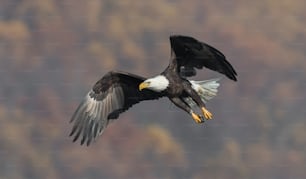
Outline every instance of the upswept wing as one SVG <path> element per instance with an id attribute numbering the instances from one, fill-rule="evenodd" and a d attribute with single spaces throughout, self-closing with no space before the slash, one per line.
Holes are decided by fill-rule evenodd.
<path id="1" fill-rule="evenodd" d="M 127 73 L 121 72 L 109 72 L 93 86 L 92 90 L 87 94 L 77 109 L 72 117 L 70 122 L 74 123 L 71 131 L 70 136 L 73 136 L 73 141 L 75 141 L 79 138 L 81 138 L 81 145 L 85 143 L 88 145 L 100 135 L 101 135 L 104 130 L 107 126 L 110 121 L 118 118 L 120 113 L 125 111 L 132 106 L 137 103 L 144 100 L 150 100 L 157 99 L 163 96 L 163 94 L 144 89 L 140 92 L 138 88 L 139 84 L 145 80 L 145 78 L 135 75 Z"/>
<path id="2" fill-rule="evenodd" d="M 225 56 L 219 51 L 213 47 L 205 43 L 199 41 L 191 37 L 185 36 L 176 35 L 174 36 L 170 36 L 170 40 L 172 53 L 171 62 L 169 63 L 175 63 L 174 61 L 175 59 L 178 66 L 179 71 L 185 72 L 187 77 L 189 76 L 193 76 L 196 74 L 194 68 L 201 69 L 204 67 L 208 68 L 226 75 L 230 79 L 237 81 L 236 76 L 238 75 L 234 69 L 231 64 L 227 61 Z"/>

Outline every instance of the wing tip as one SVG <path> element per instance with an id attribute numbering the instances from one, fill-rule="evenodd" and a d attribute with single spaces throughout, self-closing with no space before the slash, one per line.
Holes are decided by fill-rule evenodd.
<path id="1" fill-rule="evenodd" d="M 99 123 L 99 120 L 95 119 L 97 118 L 96 112 L 97 113 L 102 111 L 97 110 L 96 105 L 98 104 L 93 103 L 95 99 L 94 99 L 90 97 L 90 93 L 92 93 L 92 89 L 82 101 L 77 108 L 69 122 L 69 123 L 73 123 L 73 126 L 68 136 L 72 138 L 72 142 L 76 142 L 76 141 L 80 140 L 80 145 L 84 145 L 85 143 L 88 147 L 90 144 L 92 140 L 93 142 L 98 135 L 93 133 L 92 129 L 91 131 L 93 125 L 98 126 L 100 125 L 98 124 L 93 124 L 95 123 Z"/>
<path id="2" fill-rule="evenodd" d="M 228 78 L 236 82 L 237 80 L 237 74 L 233 73 L 230 74 L 232 75 L 226 75 Z"/>
<path id="3" fill-rule="evenodd" d="M 220 59 L 220 62 L 222 62 L 226 71 L 226 74 L 225 75 L 230 79 L 234 81 L 237 81 L 237 73 L 233 67 L 227 60 L 224 54 L 214 47 L 205 43 L 202 42 L 202 44 L 208 47 L 213 54 L 214 54 L 215 58 Z"/>

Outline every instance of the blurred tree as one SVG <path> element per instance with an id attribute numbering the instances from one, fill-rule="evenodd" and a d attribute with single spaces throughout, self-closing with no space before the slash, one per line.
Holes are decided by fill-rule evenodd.
<path id="1" fill-rule="evenodd" d="M 306 178 L 304 169 L 306 164 L 305 123 L 305 80 L 306 64 L 305 60 L 306 22 L 305 4 L 303 0 L 226 1 L 222 0 L 206 1 L 196 0 L 186 1 L 180 0 L 134 1 L 91 0 L 87 1 L 77 0 L 2 0 L 0 4 L 0 130 L 0 178 L 177 178 Z M 146 76 L 158 73 L 168 64 L 170 51 L 168 38 L 169 34 L 184 34 L 196 37 L 214 46 L 222 51 L 238 71 L 238 84 L 231 84 L 224 79 L 218 95 L 209 105 L 215 114 L 216 120 L 201 126 L 197 126 L 166 104 L 160 103 L 152 107 L 160 113 L 149 112 L 147 104 L 140 105 L 121 117 L 120 122 L 116 121 L 92 147 L 81 147 L 72 143 L 68 137 L 69 126 L 68 121 L 76 106 L 95 81 L 108 71 L 114 69 L 128 71 Z M 203 70 L 199 72 L 197 78 L 201 79 L 216 75 Z M 152 120 L 161 125 L 151 125 Z"/>

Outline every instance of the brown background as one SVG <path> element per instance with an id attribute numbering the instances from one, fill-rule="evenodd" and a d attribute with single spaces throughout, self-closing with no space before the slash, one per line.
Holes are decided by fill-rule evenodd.
<path id="1" fill-rule="evenodd" d="M 156 0 L 152 1 L 130 0 L 87 0 L 1 0 L 0 5 L 0 178 L 181 178 L 285 178 L 306 178 L 306 121 L 305 117 L 306 33 L 306 4 L 304 0 L 269 0 L 255 1 L 235 0 L 231 1 L 219 0 Z M 120 119 L 111 124 L 97 142 L 89 147 L 80 146 L 71 142 L 68 136 L 71 127 L 68 123 L 72 114 L 83 97 L 95 82 L 108 71 L 114 69 L 128 71 L 149 77 L 159 73 L 167 66 L 170 52 L 168 36 L 172 34 L 191 35 L 216 47 L 224 53 L 238 72 L 238 83 L 223 78 L 218 96 L 208 104 L 208 108 L 214 115 L 214 120 L 198 125 L 193 122 L 190 116 L 175 107 L 166 99 L 141 103 L 122 115 Z M 222 76 L 208 70 L 202 70 L 195 79 L 206 79 Z"/>

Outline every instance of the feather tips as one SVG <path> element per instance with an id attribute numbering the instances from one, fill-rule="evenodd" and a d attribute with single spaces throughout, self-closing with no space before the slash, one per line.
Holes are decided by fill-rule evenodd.
<path id="1" fill-rule="evenodd" d="M 107 117 L 110 113 L 123 107 L 124 103 L 123 94 L 121 87 L 114 87 L 116 88 L 109 89 L 106 94 L 104 99 L 98 101 L 97 98 L 94 98 L 93 91 L 91 91 L 88 93 L 75 112 L 71 120 L 74 124 L 70 136 L 74 136 L 73 141 L 75 141 L 81 137 L 81 146 L 85 143 L 88 145 L 95 140 L 97 136 L 101 135 L 103 131 L 106 127 L 108 123 L 108 119 Z"/>

